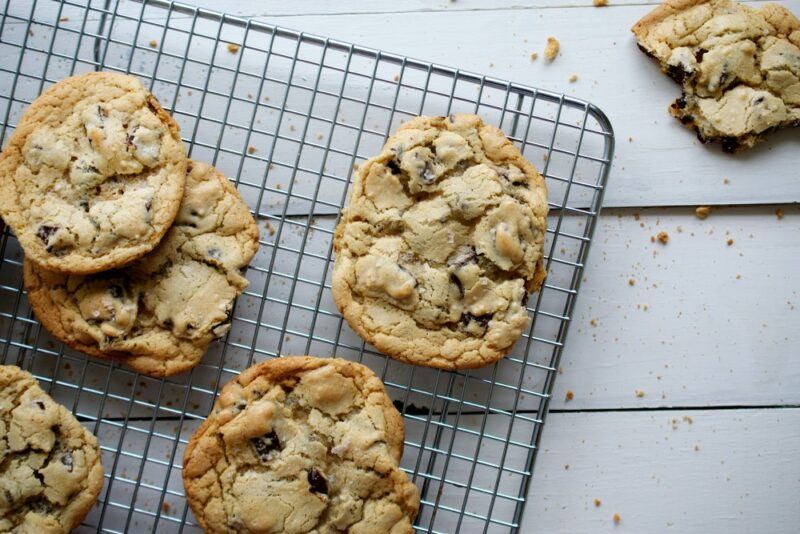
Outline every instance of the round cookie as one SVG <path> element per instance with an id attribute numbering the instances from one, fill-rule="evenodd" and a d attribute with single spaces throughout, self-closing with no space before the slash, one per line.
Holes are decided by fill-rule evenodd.
<path id="1" fill-rule="evenodd" d="M 365 339 L 387 355 L 409 363 L 445 369 L 476 368 L 504 357 L 530 323 L 525 305 L 528 292 L 538 290 L 544 280 L 543 253 L 548 207 L 545 180 L 496 126 L 485 125 L 477 115 L 458 114 L 447 117 L 417 117 L 402 125 L 384 146 L 382 152 L 358 167 L 348 204 L 333 236 L 336 255 L 332 286 L 335 302 L 350 325 Z"/>
<path id="2" fill-rule="evenodd" d="M 121 266 L 149 252 L 158 244 L 175 218 L 183 193 L 187 160 L 177 125 L 152 94 L 135 78 L 121 74 L 103 72 L 74 76 L 53 85 L 31 104 L 22 117 L 0 158 L 0 214 L 14 231 L 28 257 L 47 269 L 74 274 L 89 274 Z"/>
<path id="3" fill-rule="evenodd" d="M 0 369 L 0 483 L 0 532 L 31 532 L 68 533 L 81 522 L 96 501 L 103 485 L 103 472 L 98 441 L 67 409 L 58 404 L 41 389 L 33 376 L 17 367 L 2 365 Z"/>
<path id="4" fill-rule="evenodd" d="M 418 489 L 399 468 L 404 432 L 402 419 L 388 398 L 380 380 L 365 366 L 344 360 L 303 357 L 281 357 L 252 366 L 224 387 L 210 415 L 191 437 L 184 456 L 183 475 L 186 497 L 205 532 L 348 532 L 352 534 L 393 533 L 411 533 L 419 505 Z"/>
<path id="5" fill-rule="evenodd" d="M 58 273 L 43 269 L 25 258 L 24 276 L 30 304 L 38 319 L 54 336 L 76 349 L 95 357 L 116 358 L 139 372 L 152 376 L 168 376 L 190 369 L 198 363 L 212 341 L 229 331 L 234 299 L 249 285 L 242 273 L 256 252 L 259 238 L 257 226 L 246 205 L 228 179 L 211 166 L 203 163 L 189 162 L 185 195 L 174 224 L 157 248 L 148 255 L 121 269 L 83 276 Z"/>

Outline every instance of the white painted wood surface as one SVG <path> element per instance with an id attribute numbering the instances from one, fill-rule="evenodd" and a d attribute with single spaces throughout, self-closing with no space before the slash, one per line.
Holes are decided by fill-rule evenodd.
<path id="1" fill-rule="evenodd" d="M 635 208 L 605 211 L 598 227 L 552 405 L 526 509 L 521 532 L 796 532 L 800 523 L 800 410 L 775 407 L 800 404 L 800 278 L 798 274 L 800 213 L 793 205 L 717 209 L 703 222 L 693 215 L 695 204 L 795 203 L 800 199 L 797 129 L 777 136 L 749 155 L 733 157 L 701 145 L 666 114 L 665 108 L 677 94 L 677 87 L 636 49 L 628 28 L 656 2 L 614 2 L 606 9 L 587 7 L 587 2 L 544 0 L 523 5 L 510 1 L 405 2 L 269 2 L 255 8 L 248 2 L 231 2 L 226 6 L 204 0 L 198 4 L 275 23 L 582 97 L 599 105 L 611 118 L 619 142 L 605 205 Z M 541 51 L 548 34 L 560 38 L 563 53 L 550 65 L 541 60 Z M 667 246 L 649 241 L 661 229 L 671 235 Z M 674 205 L 688 208 L 640 209 L 634 207 Z M 800 12 L 800 2 L 792 0 L 783 4 Z M 764 409 L 714 409 L 765 405 Z M 786 213 L 782 220 L 773 213 L 778 206 Z M 572 72 L 580 77 L 574 85 L 567 82 Z M 538 62 L 529 60 L 532 50 L 540 53 Z M 619 513 L 622 521 L 615 527 L 612 514 Z M 688 411 L 663 408 L 704 407 Z"/>
<path id="2" fill-rule="evenodd" d="M 602 10 L 574 0 L 537 0 L 524 4 L 510 0 L 407 1 L 298 1 L 194 0 L 199 5 L 573 95 L 595 102 L 610 116 L 617 135 L 617 151 L 606 197 L 607 210 L 601 216 L 556 387 L 521 532 L 797 532 L 800 527 L 800 276 L 800 210 L 792 204 L 800 201 L 799 130 L 783 132 L 745 156 L 724 155 L 717 146 L 702 146 L 664 111 L 679 89 L 637 50 L 628 28 L 657 2 L 614 1 Z M 541 55 L 547 35 L 559 37 L 563 53 L 550 65 Z M 698 204 L 755 206 L 714 209 L 706 221 L 697 220 L 692 211 Z M 667 246 L 650 242 L 650 237 L 663 229 L 671 235 Z M 800 0 L 784 0 L 782 4 L 800 13 Z M 781 220 L 773 213 L 778 206 L 786 213 Z M 613 525 L 613 513 L 620 513 L 620 525 Z M 572 85 L 567 80 L 573 72 L 580 78 Z M 541 54 L 535 63 L 529 59 L 533 50 Z"/>

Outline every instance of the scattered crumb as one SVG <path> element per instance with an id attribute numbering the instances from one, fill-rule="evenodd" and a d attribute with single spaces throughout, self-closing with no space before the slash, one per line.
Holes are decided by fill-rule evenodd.
<path id="1" fill-rule="evenodd" d="M 668 233 L 665 231 L 660 231 L 656 236 L 658 240 L 660 243 L 665 245 L 668 243 L 669 237 Z"/>
<path id="2" fill-rule="evenodd" d="M 640 219 L 640 214 L 638 212 L 633 214 L 634 220 L 639 221 Z"/>
<path id="3" fill-rule="evenodd" d="M 630 278 L 628 281 L 628 283 L 630 286 L 634 286 L 636 282 L 634 278 Z"/>
<path id="4" fill-rule="evenodd" d="M 322 133 L 318 133 L 316 137 L 318 141 L 319 140 L 323 140 L 324 138 L 323 134 Z"/>
<path id="5" fill-rule="evenodd" d="M 784 212 L 781 208 L 777 208 L 775 211 L 775 213 L 776 217 L 780 220 L 781 219 L 784 217 Z"/>
<path id="6" fill-rule="evenodd" d="M 170 503 L 166 502 L 165 501 L 162 505 L 162 507 L 163 513 L 168 514 L 170 513 L 171 507 Z"/>
<path id="7" fill-rule="evenodd" d="M 565 470 L 569 470 L 570 466 L 569 464 L 565 464 L 564 467 Z"/>
<path id="8" fill-rule="evenodd" d="M 270 100 L 269 97 L 270 96 L 264 96 L 263 100 L 267 102 Z"/>
<path id="9" fill-rule="evenodd" d="M 69 21 L 69 17 L 67 16 L 63 16 L 58 20 L 61 22 L 65 22 Z"/>
<path id="10" fill-rule="evenodd" d="M 693 448 L 695 452 L 699 451 L 699 445 L 697 444 L 695 444 Z"/>
<path id="11" fill-rule="evenodd" d="M 629 142 L 633 142 L 633 137 L 631 136 L 629 136 L 628 139 Z"/>
<path id="12" fill-rule="evenodd" d="M 598 320 L 596 318 L 592 318 L 590 321 L 590 325 L 596 327 L 598 324 Z"/>
<path id="13" fill-rule="evenodd" d="M 574 392 L 571 390 L 567 390 L 565 395 L 566 401 L 570 401 L 573 400 L 574 396 Z"/>
<path id="14" fill-rule="evenodd" d="M 683 416 L 682 419 L 683 421 L 689 423 L 687 424 L 692 424 L 693 422 L 693 420 L 691 416 Z"/>
<path id="15" fill-rule="evenodd" d="M 706 219 L 709 216 L 710 212 L 710 207 L 708 206 L 700 206 L 696 208 L 695 213 L 696 217 L 702 220 Z"/>
<path id="16" fill-rule="evenodd" d="M 268 222 L 266 223 L 266 227 L 270 236 L 271 236 L 275 235 L 276 231 L 274 227 Z"/>
<path id="17" fill-rule="evenodd" d="M 233 43 L 229 43 L 227 46 L 228 51 L 231 53 L 235 54 L 240 50 L 240 46 L 238 45 Z"/>
<path id="18" fill-rule="evenodd" d="M 398 82 L 399 82 L 400 79 L 399 75 L 396 74 L 395 76 L 394 74 L 393 81 Z"/>
<path id="19" fill-rule="evenodd" d="M 594 7 L 604 7 L 608 5 L 608 0 L 593 0 L 593 3 Z"/>
<path id="20" fill-rule="evenodd" d="M 552 61 L 555 59 L 559 52 L 560 48 L 560 44 L 558 40 L 554 37 L 551 36 L 547 38 L 547 43 L 544 51 L 544 55 L 547 60 Z"/>
<path id="21" fill-rule="evenodd" d="M 618 525 L 620 523 L 621 519 L 620 515 L 618 513 L 614 513 L 613 517 L 613 521 L 615 525 Z"/>
<path id="22" fill-rule="evenodd" d="M 290 131 L 295 131 L 296 129 L 296 127 L 294 125 L 290 124 L 289 127 Z"/>
<path id="23" fill-rule="evenodd" d="M 727 239 L 726 243 L 728 246 L 732 246 L 734 242 L 732 238 L 728 238 L 730 239 Z"/>
<path id="24" fill-rule="evenodd" d="M 642 390 L 637 389 L 635 392 L 636 397 L 641 398 L 645 396 L 645 392 Z"/>
<path id="25" fill-rule="evenodd" d="M 737 274 L 736 277 L 737 281 L 738 280 L 742 278 L 741 274 Z"/>
<path id="26" fill-rule="evenodd" d="M 578 79 L 578 78 L 577 74 L 572 74 L 569 79 L 570 84 L 571 83 L 575 83 Z"/>
<path id="27" fill-rule="evenodd" d="M 254 154 L 256 151 L 256 147 L 251 145 L 249 147 L 248 145 L 247 152 L 250 154 Z"/>
<path id="28" fill-rule="evenodd" d="M 727 185 L 731 182 L 730 181 L 728 178 L 724 178 L 723 181 L 724 184 Z"/>
<path id="29" fill-rule="evenodd" d="M 151 48 L 155 48 L 158 46 L 158 42 L 154 39 L 153 39 L 149 41 L 149 45 Z"/>
<path id="30" fill-rule="evenodd" d="M 602 503 L 600 499 L 596 498 L 594 500 L 594 506 L 596 507 L 600 507 Z"/>
<path id="31" fill-rule="evenodd" d="M 530 54 L 530 58 L 532 62 L 533 61 L 537 60 L 538 56 L 538 54 L 537 52 L 533 52 Z"/>

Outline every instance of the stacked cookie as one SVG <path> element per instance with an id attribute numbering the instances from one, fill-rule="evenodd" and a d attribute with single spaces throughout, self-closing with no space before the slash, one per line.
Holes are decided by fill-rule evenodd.
<path id="1" fill-rule="evenodd" d="M 212 166 L 187 160 L 175 121 L 136 78 L 114 73 L 90 73 L 61 81 L 42 94 L 25 112 L 0 159 L 0 213 L 16 234 L 25 252 L 24 277 L 31 307 L 44 326 L 58 339 L 94 357 L 118 359 L 144 375 L 167 376 L 190 369 L 200 361 L 210 342 L 228 332 L 234 300 L 248 284 L 242 273 L 258 248 L 258 230 L 249 210 L 231 183 Z"/>

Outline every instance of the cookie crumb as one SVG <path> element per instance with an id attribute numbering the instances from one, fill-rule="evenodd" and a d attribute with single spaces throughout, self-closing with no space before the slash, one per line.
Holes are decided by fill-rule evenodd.
<path id="1" fill-rule="evenodd" d="M 727 178 L 724 178 L 723 180 L 723 184 L 728 185 L 730 182 L 731 181 Z"/>
<path id="2" fill-rule="evenodd" d="M 621 517 L 618 513 L 614 513 L 613 517 L 613 521 L 615 525 L 618 525 L 621 521 Z"/>
<path id="3" fill-rule="evenodd" d="M 149 45 L 151 48 L 155 48 L 158 46 L 158 42 L 154 39 L 153 39 L 149 41 Z"/>
<path id="4" fill-rule="evenodd" d="M 162 509 L 163 513 L 168 514 L 170 513 L 171 507 L 170 503 L 166 502 L 165 501 L 162 505 Z"/>
<path id="5" fill-rule="evenodd" d="M 696 217 L 702 220 L 706 219 L 709 216 L 710 212 L 710 207 L 708 206 L 700 206 L 696 208 L 695 213 Z"/>
<path id="6" fill-rule="evenodd" d="M 782 219 L 784 216 L 784 212 L 781 208 L 777 208 L 775 211 L 775 214 L 778 220 Z"/>
<path id="7" fill-rule="evenodd" d="M 608 0 L 593 0 L 593 6 L 596 7 L 604 7 L 608 5 Z"/>
<path id="8" fill-rule="evenodd" d="M 567 390 L 566 393 L 565 397 L 566 401 L 570 401 L 573 400 L 574 396 L 574 392 L 571 390 Z"/>
<path id="9" fill-rule="evenodd" d="M 569 470 L 570 466 L 569 464 L 565 464 L 564 467 L 565 470 Z"/>
<path id="10" fill-rule="evenodd" d="M 249 154 L 254 154 L 256 151 L 256 147 L 251 145 L 247 148 L 248 155 Z"/>
<path id="11" fill-rule="evenodd" d="M 69 21 L 69 17 L 67 16 L 63 16 L 58 20 L 61 22 L 65 22 Z"/>
<path id="12" fill-rule="evenodd" d="M 538 58 L 538 53 L 536 52 L 532 52 L 530 55 L 531 62 L 532 61 L 536 61 Z"/>
<path id="13" fill-rule="evenodd" d="M 594 500 L 594 506 L 596 507 L 600 507 L 602 503 L 600 499 L 596 498 Z"/>
<path id="14" fill-rule="evenodd" d="M 628 283 L 630 286 L 634 286 L 636 282 L 634 278 L 630 278 L 628 281 Z"/>
<path id="15" fill-rule="evenodd" d="M 669 237 L 668 233 L 665 231 L 660 231 L 656 236 L 658 240 L 661 244 L 665 245 L 668 243 Z"/>
<path id="16" fill-rule="evenodd" d="M 628 142 L 633 142 L 633 136 L 629 136 L 628 138 Z"/>
<path id="17" fill-rule="evenodd" d="M 636 389 L 635 392 L 636 397 L 641 398 L 645 396 L 645 392 L 642 390 Z"/>
<path id="18" fill-rule="evenodd" d="M 577 74 L 572 74 L 569 79 L 570 84 L 571 83 L 575 83 L 578 79 L 578 78 Z"/>
<path id="19" fill-rule="evenodd" d="M 400 78 L 400 76 L 396 74 L 395 76 L 394 74 L 393 81 L 398 82 L 399 82 Z"/>
<path id="20" fill-rule="evenodd" d="M 734 242 L 732 238 L 728 238 L 726 242 L 727 246 L 732 246 Z"/>
<path id="21" fill-rule="evenodd" d="M 551 36 L 547 38 L 547 43 L 545 48 L 544 53 L 545 58 L 549 61 L 553 61 L 559 53 L 560 48 L 560 44 L 558 40 L 554 37 Z"/>
<path id="22" fill-rule="evenodd" d="M 590 321 L 590 325 L 594 327 L 595 327 L 598 325 L 598 321 L 597 318 L 592 318 Z"/>
<path id="23" fill-rule="evenodd" d="M 693 448 L 695 452 L 699 451 L 699 445 L 697 444 L 695 444 Z"/>
<path id="24" fill-rule="evenodd" d="M 240 46 L 236 44 L 232 43 L 228 43 L 227 48 L 230 53 L 235 54 L 240 50 Z"/>

